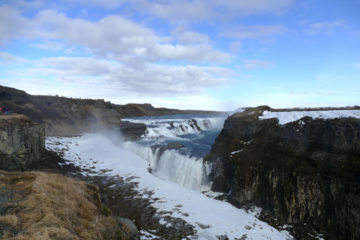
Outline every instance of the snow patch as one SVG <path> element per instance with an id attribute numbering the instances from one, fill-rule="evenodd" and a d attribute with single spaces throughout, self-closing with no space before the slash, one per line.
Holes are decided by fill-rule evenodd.
<path id="1" fill-rule="evenodd" d="M 231 152 L 231 156 L 232 155 L 239 153 L 243 151 L 243 149 L 239 150 Z"/>
<path id="2" fill-rule="evenodd" d="M 296 111 L 280 112 L 276 112 L 264 111 L 262 116 L 259 117 L 259 119 L 267 119 L 276 118 L 279 120 L 279 124 L 282 125 L 292 122 L 296 121 L 306 116 L 310 117 L 314 119 L 324 119 L 347 118 L 360 118 L 360 110 L 328 110 L 324 111 Z M 304 125 L 304 122 L 301 122 L 300 125 Z"/>

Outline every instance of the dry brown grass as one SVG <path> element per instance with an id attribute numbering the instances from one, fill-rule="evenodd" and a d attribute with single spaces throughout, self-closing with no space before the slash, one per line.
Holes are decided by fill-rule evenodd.
<path id="1" fill-rule="evenodd" d="M 38 172 L 12 173 L 4 172 L 0 172 L 0 185 L 5 185 L 15 193 L 17 203 L 15 208 L 4 216 L 0 216 L 0 222 L 8 224 L 15 228 L 23 231 L 22 234 L 11 235 L 10 233 L 4 235 L 5 239 L 20 240 L 39 240 L 52 239 L 56 240 L 99 239 L 121 239 L 121 231 L 114 219 L 110 216 L 111 212 L 101 204 L 98 188 L 95 186 L 56 174 L 50 174 Z"/>

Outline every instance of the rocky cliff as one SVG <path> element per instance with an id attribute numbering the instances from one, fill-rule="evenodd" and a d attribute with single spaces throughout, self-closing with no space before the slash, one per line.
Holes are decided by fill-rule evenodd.
<path id="1" fill-rule="evenodd" d="M 12 115 L 4 115 L 0 116 L 0 169 L 15 170 L 21 170 L 32 164 L 40 159 L 41 155 L 45 150 L 45 136 L 43 127 L 33 122 L 27 117 L 23 115 L 14 114 Z"/>
<path id="2" fill-rule="evenodd" d="M 272 110 L 268 107 L 248 108 L 245 112 L 232 115 L 225 122 L 222 130 L 205 161 L 210 162 L 212 166 L 210 177 L 213 181 L 212 190 L 226 192 L 232 202 L 238 205 L 253 204 L 270 211 L 278 219 L 280 224 L 294 224 L 297 228 L 294 234 L 298 239 L 312 239 L 307 233 L 301 232 L 301 228 L 311 229 L 324 234 L 324 239 L 360 239 L 360 119 L 347 118 L 330 120 L 305 118 L 280 126 L 277 119 L 271 119 L 259 120 L 259 116 L 266 110 Z"/>
<path id="3" fill-rule="evenodd" d="M 23 91 L 11 88 L 0 86 L 0 106 L 7 106 L 12 112 L 26 115 L 34 121 L 43 124 L 45 128 L 45 132 L 47 136 L 67 136 L 78 135 L 84 132 L 89 132 L 101 129 L 114 127 L 114 129 L 120 129 L 124 136 L 133 139 L 144 134 L 146 128 L 144 124 L 128 123 L 124 123 L 120 118 L 139 116 L 170 115 L 170 114 L 215 113 L 210 111 L 203 111 L 181 110 L 161 108 L 156 108 L 149 104 L 134 104 L 118 105 L 107 102 L 102 99 L 95 100 L 89 99 L 77 99 L 53 96 L 33 96 Z"/>

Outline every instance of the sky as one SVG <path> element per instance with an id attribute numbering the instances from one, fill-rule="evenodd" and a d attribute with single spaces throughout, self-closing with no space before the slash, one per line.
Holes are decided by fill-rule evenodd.
<path id="1" fill-rule="evenodd" d="M 56 95 L 68 97 L 102 99 L 118 104 L 135 103 L 150 103 L 155 106 L 184 109 L 233 110 L 241 107 L 268 105 L 276 108 L 291 107 L 339 106 L 360 105 L 360 1 L 356 0 L 175 0 L 75 0 L 50 1 L 45 0 L 0 0 L 0 85 L 17 88 L 36 95 Z"/>

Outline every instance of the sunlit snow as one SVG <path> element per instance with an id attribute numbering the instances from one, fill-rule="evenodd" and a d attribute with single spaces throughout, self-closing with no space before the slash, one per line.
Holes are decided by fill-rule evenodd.
<path id="1" fill-rule="evenodd" d="M 298 111 L 278 112 L 264 111 L 262 116 L 258 117 L 261 119 L 265 119 L 276 118 L 279 120 L 279 124 L 281 125 L 296 121 L 306 116 L 310 117 L 314 119 L 325 119 L 346 118 L 350 118 L 348 117 L 356 118 L 360 118 L 360 110 L 328 110 L 326 111 Z"/>

